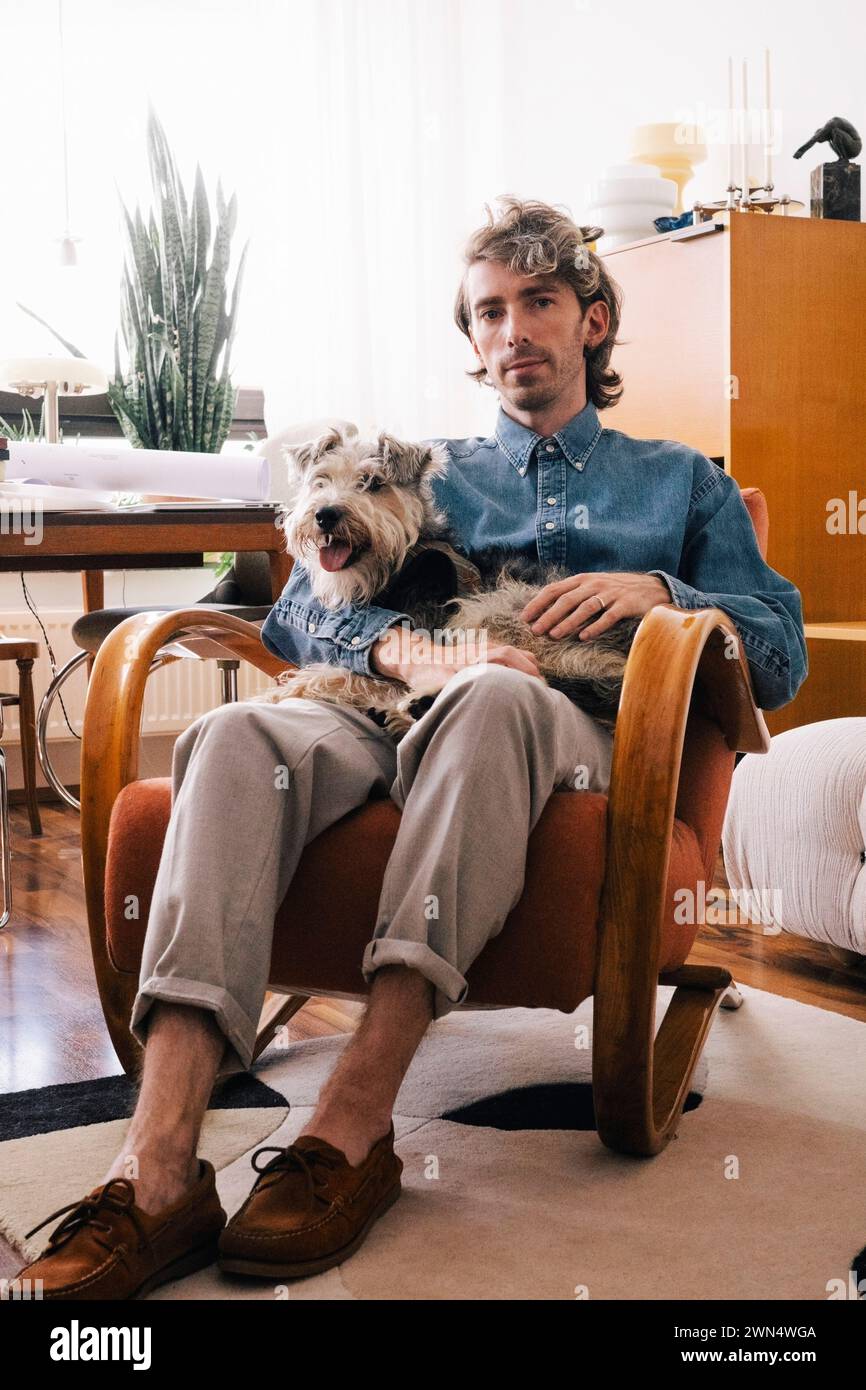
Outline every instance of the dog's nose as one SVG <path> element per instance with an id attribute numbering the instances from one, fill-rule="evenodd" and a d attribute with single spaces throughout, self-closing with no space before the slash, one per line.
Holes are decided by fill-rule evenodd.
<path id="1" fill-rule="evenodd" d="M 315 518 L 317 525 L 325 532 L 330 532 L 334 529 L 342 514 L 338 508 L 331 506 L 327 506 L 316 511 Z"/>

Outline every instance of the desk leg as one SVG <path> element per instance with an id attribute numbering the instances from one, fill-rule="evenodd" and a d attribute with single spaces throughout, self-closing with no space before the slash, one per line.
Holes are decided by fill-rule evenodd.
<path id="1" fill-rule="evenodd" d="M 279 598 L 288 580 L 294 559 L 284 550 L 269 552 L 269 558 L 272 598 L 274 602 Z"/>
<path id="2" fill-rule="evenodd" d="M 104 572 L 97 570 L 86 570 L 81 573 L 84 614 L 104 608 Z M 88 683 L 92 670 L 94 657 L 91 653 L 86 660 L 87 675 Z"/>
<path id="3" fill-rule="evenodd" d="M 42 830 L 36 790 L 36 732 L 35 709 L 32 679 L 33 659 L 17 659 L 19 679 L 19 717 L 21 760 L 25 786 L 25 793 L 32 836 L 42 836 Z"/>
<path id="4" fill-rule="evenodd" d="M 104 608 L 104 572 L 97 570 L 87 570 L 82 572 L 82 589 L 85 614 Z"/>

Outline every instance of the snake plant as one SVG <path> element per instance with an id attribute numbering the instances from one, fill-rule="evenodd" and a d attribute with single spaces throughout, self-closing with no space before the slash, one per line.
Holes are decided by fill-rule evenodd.
<path id="1" fill-rule="evenodd" d="M 22 412 L 22 426 L 13 425 L 0 415 L 0 436 L 10 440 L 25 442 L 35 442 L 43 440 L 45 431 L 44 408 L 43 404 L 39 427 L 37 428 L 30 414 L 25 408 Z"/>
<path id="2" fill-rule="evenodd" d="M 156 213 L 151 210 L 146 228 L 139 208 L 132 219 L 121 199 L 126 235 L 126 252 L 121 291 L 121 325 L 129 359 L 129 370 L 122 374 L 115 335 L 115 380 L 108 385 L 108 397 L 126 438 L 136 447 L 218 453 L 228 435 L 237 396 L 230 377 L 230 358 L 247 246 L 241 254 L 229 308 L 226 303 L 231 244 L 237 217 L 236 195 L 226 204 L 219 180 L 216 191 L 217 216 L 210 259 L 211 215 L 201 170 L 197 165 L 191 207 L 160 122 L 151 107 L 148 119 L 148 149 Z"/>

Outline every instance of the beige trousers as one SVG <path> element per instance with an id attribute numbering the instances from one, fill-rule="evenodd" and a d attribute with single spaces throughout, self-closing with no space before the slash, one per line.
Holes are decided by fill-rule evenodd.
<path id="1" fill-rule="evenodd" d="M 291 698 L 277 704 L 242 702 L 220 706 L 194 721 L 176 740 L 172 766 L 172 808 L 154 889 L 130 1030 L 145 1044 L 148 1009 L 155 998 L 209 1008 L 226 1036 L 223 1074 L 249 1067 L 267 982 L 274 920 L 307 842 L 371 797 L 391 796 L 403 814 L 382 886 L 376 929 L 358 965 L 366 982 L 385 964 L 400 963 L 415 968 L 435 985 L 434 1015 L 437 1019 L 467 999 L 466 970 L 501 927 L 523 890 L 528 839 L 553 789 L 607 791 L 613 740 L 608 730 L 538 678 L 491 662 L 461 669 L 451 677 L 431 707 L 398 744 L 361 711 L 335 705 Z"/>

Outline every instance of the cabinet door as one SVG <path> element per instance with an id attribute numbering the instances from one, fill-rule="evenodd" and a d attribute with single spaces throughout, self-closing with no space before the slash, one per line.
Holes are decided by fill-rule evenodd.
<path id="1" fill-rule="evenodd" d="M 678 240 L 662 237 L 611 250 L 602 257 L 609 271 L 624 292 L 619 343 L 612 355 L 612 366 L 622 375 L 625 390 L 619 405 L 603 413 L 603 424 L 637 437 L 672 439 L 692 445 L 710 457 L 726 458 L 729 411 L 728 366 L 728 231 L 724 229 Z"/>
<path id="2" fill-rule="evenodd" d="M 807 623 L 866 619 L 865 539 L 859 508 L 864 498 L 866 419 L 866 228 L 860 223 L 801 218 L 748 216 L 736 218 L 732 241 L 731 278 L 731 360 L 737 392 L 731 407 L 732 473 L 740 485 L 761 488 L 769 507 L 769 563 L 801 588 Z"/>

